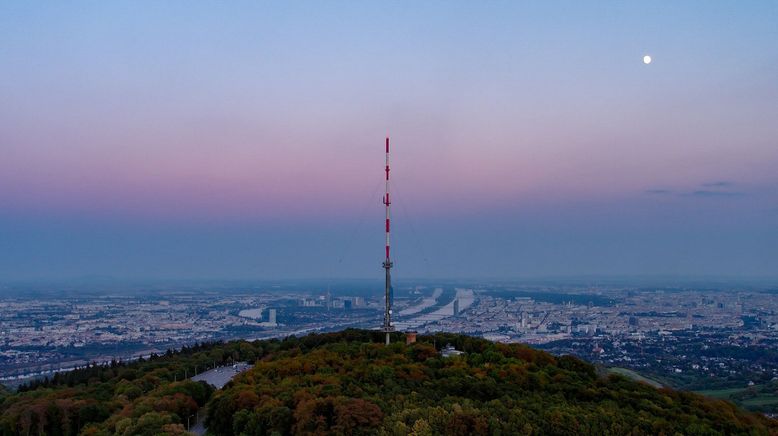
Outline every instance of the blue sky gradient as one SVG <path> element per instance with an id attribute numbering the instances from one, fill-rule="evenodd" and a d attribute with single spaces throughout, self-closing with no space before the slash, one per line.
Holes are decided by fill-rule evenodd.
<path id="1" fill-rule="evenodd" d="M 68 278 L 94 274 L 127 278 L 278 278 L 379 276 L 383 244 L 380 196 L 384 134 L 391 133 L 396 204 L 393 213 L 398 277 L 516 277 L 595 275 L 778 277 L 778 2 L 566 2 L 125 2 L 3 2 L 0 11 L 0 280 Z"/>

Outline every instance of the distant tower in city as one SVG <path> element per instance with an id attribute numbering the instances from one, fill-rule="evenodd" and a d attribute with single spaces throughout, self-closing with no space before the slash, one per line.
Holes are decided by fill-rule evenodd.
<path id="1" fill-rule="evenodd" d="M 268 323 L 272 325 L 277 325 L 277 314 L 276 309 L 269 309 L 269 312 Z"/>
<path id="2" fill-rule="evenodd" d="M 383 329 L 385 333 L 386 345 L 390 344 L 390 333 L 395 330 L 391 323 L 392 307 L 392 296 L 391 275 L 390 271 L 393 265 L 390 256 L 390 203 L 389 182 L 390 178 L 389 153 L 389 137 L 387 136 L 385 142 L 386 163 L 385 164 L 385 181 L 386 187 L 383 202 L 385 206 L 385 235 L 386 239 L 385 248 L 385 259 L 382 266 L 385 270 L 385 311 Z"/>

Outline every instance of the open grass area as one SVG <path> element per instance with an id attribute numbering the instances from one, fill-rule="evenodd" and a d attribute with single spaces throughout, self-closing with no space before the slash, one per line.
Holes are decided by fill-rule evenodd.
<path id="1" fill-rule="evenodd" d="M 725 399 L 730 400 L 731 395 L 739 393 L 747 389 L 741 388 L 728 388 L 730 389 L 707 390 L 695 391 L 696 393 L 707 396 L 713 398 L 721 399 Z"/>
<path id="2" fill-rule="evenodd" d="M 764 386 L 756 386 L 749 388 L 737 388 L 713 390 L 707 390 L 697 391 L 695 392 L 709 397 L 731 401 L 746 409 L 758 411 L 773 411 L 778 410 L 778 395 L 772 392 L 761 389 Z M 759 391 L 755 396 L 749 397 L 743 394 L 750 390 Z"/>
<path id="3" fill-rule="evenodd" d="M 746 399 L 741 402 L 742 405 L 747 408 L 756 407 L 773 406 L 778 405 L 778 396 L 774 395 L 761 395 L 754 398 Z"/>
<path id="4" fill-rule="evenodd" d="M 608 368 L 608 372 L 618 374 L 629 378 L 633 380 L 643 382 L 648 384 L 657 388 L 663 387 L 663 384 L 658 381 L 651 379 L 640 374 L 632 370 L 625 368 L 617 368 Z"/>

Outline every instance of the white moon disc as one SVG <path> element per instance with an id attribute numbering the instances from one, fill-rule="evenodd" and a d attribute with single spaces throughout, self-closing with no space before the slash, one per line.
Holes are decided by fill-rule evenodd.
<path id="1" fill-rule="evenodd" d="M 650 64 L 652 60 L 651 56 L 647 55 L 646 54 L 643 58 L 644 65 L 645 64 Z"/>

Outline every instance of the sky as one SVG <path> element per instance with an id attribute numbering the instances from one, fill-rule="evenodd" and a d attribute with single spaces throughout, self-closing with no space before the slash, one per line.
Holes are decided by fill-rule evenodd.
<path id="1" fill-rule="evenodd" d="M 382 185 L 385 135 L 391 135 L 395 278 L 508 278 L 564 276 L 778 277 L 778 1 L 662 1 L 318 2 L 9 1 L 0 3 L 0 280 L 53 280 L 94 275 L 121 278 L 381 278 L 383 255 Z"/>

